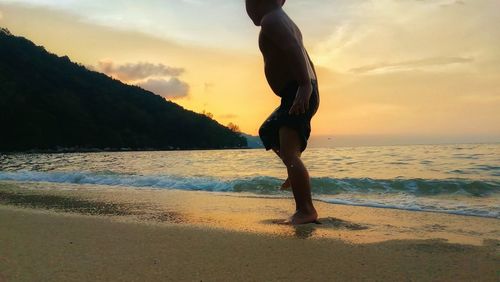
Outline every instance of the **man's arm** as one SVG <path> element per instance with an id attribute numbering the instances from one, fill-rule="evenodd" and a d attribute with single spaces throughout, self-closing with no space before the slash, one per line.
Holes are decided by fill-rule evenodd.
<path id="1" fill-rule="evenodd" d="M 317 76 L 314 64 L 313 63 L 309 56 L 308 52 L 306 51 L 305 51 L 309 62 L 312 69 L 314 73 L 315 78 L 317 79 Z"/>
<path id="2" fill-rule="evenodd" d="M 290 113 L 298 114 L 305 113 L 309 106 L 309 99 L 312 91 L 311 80 L 308 70 L 307 63 L 309 63 L 309 59 L 297 37 L 294 34 L 292 29 L 284 19 L 278 16 L 273 15 L 269 15 L 264 17 L 261 24 L 263 34 L 267 37 L 281 50 L 292 66 L 292 72 L 299 85 L 299 88 L 294 103 L 290 109 Z"/>

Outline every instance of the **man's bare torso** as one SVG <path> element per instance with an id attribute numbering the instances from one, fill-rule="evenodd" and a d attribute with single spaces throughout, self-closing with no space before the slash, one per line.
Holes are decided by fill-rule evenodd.
<path id="1" fill-rule="evenodd" d="M 276 47 L 275 43 L 261 31 L 259 38 L 259 46 L 264 58 L 265 70 L 265 74 L 268 82 L 271 88 L 276 94 L 290 81 L 294 79 L 292 68 L 297 67 L 290 64 L 286 57 L 280 49 Z M 294 37 L 300 45 L 304 53 L 304 57 L 307 58 L 307 65 L 309 77 L 312 79 L 316 79 L 316 75 L 311 61 L 303 45 L 302 35 L 299 29 L 283 10 L 279 9 L 270 13 L 265 17 L 277 17 L 280 23 L 286 26 L 286 28 Z"/>

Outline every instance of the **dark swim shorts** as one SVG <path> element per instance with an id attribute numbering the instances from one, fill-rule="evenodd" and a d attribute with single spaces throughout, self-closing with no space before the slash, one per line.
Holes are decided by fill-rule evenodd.
<path id="1" fill-rule="evenodd" d="M 290 81 L 278 94 L 281 98 L 281 103 L 265 121 L 261 126 L 259 130 L 259 135 L 267 151 L 273 148 L 280 149 L 279 134 L 279 129 L 283 126 L 288 126 L 297 130 L 298 133 L 301 140 L 301 153 L 306 149 L 311 130 L 310 122 L 319 107 L 319 98 L 318 85 L 316 80 L 311 80 L 313 90 L 309 102 L 309 108 L 306 113 L 297 115 L 295 114 L 290 115 L 289 111 L 294 101 L 298 87 L 298 83 L 295 81 Z"/>

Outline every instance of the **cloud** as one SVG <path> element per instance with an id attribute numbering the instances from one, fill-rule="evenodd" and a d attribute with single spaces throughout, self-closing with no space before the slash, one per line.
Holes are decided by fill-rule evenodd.
<path id="1" fill-rule="evenodd" d="M 97 70 L 115 78 L 124 81 L 133 81 L 142 80 L 147 78 L 154 77 L 171 76 L 176 77 L 180 75 L 184 72 L 184 69 L 167 66 L 163 64 L 154 64 L 145 62 L 135 63 L 129 63 L 121 65 L 116 64 L 111 60 L 107 59 L 99 61 L 96 70 Z"/>
<path id="2" fill-rule="evenodd" d="M 189 92 L 189 85 L 175 77 L 168 79 L 148 79 L 147 81 L 139 83 L 138 86 L 143 88 L 163 97 L 173 99 L 186 97 Z"/>
<path id="3" fill-rule="evenodd" d="M 211 89 L 216 85 L 213 83 L 209 82 L 205 82 L 204 85 L 204 92 L 207 93 L 211 91 Z"/>
<path id="4" fill-rule="evenodd" d="M 463 1 L 459 0 L 454 0 L 456 1 L 452 1 L 447 3 L 443 3 L 442 2 L 441 7 L 446 7 L 456 5 L 465 5 L 467 4 Z"/>
<path id="5" fill-rule="evenodd" d="M 182 68 L 171 67 L 160 63 L 156 64 L 146 62 L 119 64 L 114 63 L 111 59 L 105 59 L 99 61 L 96 67 L 89 66 L 89 69 L 102 72 L 114 78 L 126 83 L 137 85 L 156 94 L 169 99 L 176 99 L 188 96 L 189 90 L 189 85 L 185 82 L 181 80 L 177 77 L 184 73 L 184 69 Z"/>
<path id="6" fill-rule="evenodd" d="M 229 114 L 219 115 L 219 118 L 224 119 L 233 119 L 238 117 L 239 116 L 235 114 L 231 114 L 231 113 Z"/>
<path id="7" fill-rule="evenodd" d="M 383 0 L 379 1 L 369 1 L 359 5 L 354 9 L 342 10 L 344 16 L 336 18 L 336 24 L 327 23 L 333 28 L 330 34 L 312 44 L 311 54 L 315 63 L 338 71 L 351 73 L 356 67 L 375 65 L 380 62 L 390 63 L 397 62 L 404 62 L 415 59 L 424 58 L 473 57 L 475 62 L 460 65 L 462 71 L 474 72 L 480 70 L 481 64 L 500 57 L 499 48 L 494 48 L 500 43 L 500 37 L 494 26 L 498 25 L 498 14 L 499 2 L 494 0 L 476 1 L 438 0 L 407 1 Z M 455 72 L 455 68 L 440 67 L 440 71 Z"/>
<path id="8" fill-rule="evenodd" d="M 246 49 L 254 40 L 252 36 L 254 29 L 244 11 L 243 5 L 239 1 L 217 0 L 206 1 L 200 0 L 154 1 L 127 1 L 125 6 L 122 1 L 112 0 L 108 1 L 96 0 L 68 0 L 64 1 L 58 0 L 0 0 L 0 3 L 5 2 L 10 5 L 20 5 L 38 8 L 46 8 L 73 15 L 83 22 L 117 30 L 136 31 L 151 36 L 188 45 L 192 44 L 214 48 Z"/>
<path id="9" fill-rule="evenodd" d="M 182 2 L 193 5 L 200 6 L 204 4 L 203 2 L 205 1 L 197 0 L 182 0 Z"/>
<path id="10" fill-rule="evenodd" d="M 433 58 L 427 58 L 415 60 L 410 60 L 401 62 L 391 63 L 380 63 L 354 68 L 349 71 L 358 74 L 377 72 L 399 71 L 404 70 L 412 70 L 418 68 L 432 67 L 439 66 L 444 66 L 454 64 L 465 64 L 473 62 L 474 60 L 473 58 L 461 57 L 437 57 Z"/>

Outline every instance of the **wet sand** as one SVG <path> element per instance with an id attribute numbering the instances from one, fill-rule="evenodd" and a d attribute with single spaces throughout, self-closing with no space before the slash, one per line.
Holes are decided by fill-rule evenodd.
<path id="1" fill-rule="evenodd" d="M 360 281 L 498 281 L 500 274 L 500 220 L 496 219 L 433 213 L 334 205 L 316 202 L 321 224 L 311 224 L 295 227 L 278 224 L 293 210 L 293 199 L 262 198 L 243 194 L 237 196 L 219 193 L 101 187 L 93 185 L 75 185 L 16 183 L 0 182 L 0 281 L 75 281 L 90 280 L 149 281 L 168 280 L 173 281 L 254 280 L 277 281 Z"/>

